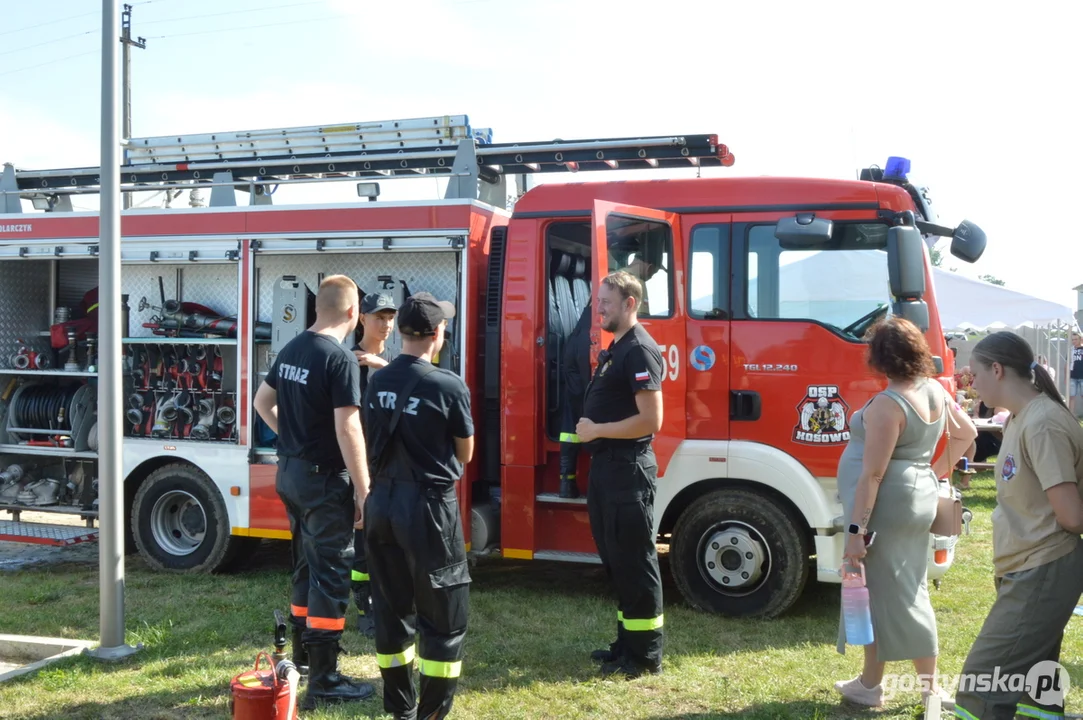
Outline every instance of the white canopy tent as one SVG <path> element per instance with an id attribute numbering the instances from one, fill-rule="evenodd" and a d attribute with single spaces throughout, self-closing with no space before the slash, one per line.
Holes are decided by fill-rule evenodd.
<path id="1" fill-rule="evenodd" d="M 1038 354 L 1045 355 L 1056 372 L 1057 383 L 1065 390 L 1071 351 L 1067 330 L 1077 328 L 1072 308 L 938 268 L 934 268 L 933 280 L 942 326 L 945 332 L 960 331 L 969 335 L 1009 328 L 1025 337 Z M 886 256 L 882 250 L 856 250 L 806 253 L 784 252 L 779 271 L 779 306 L 776 318 L 811 318 L 844 327 L 890 300 Z M 755 310 L 757 286 L 756 279 L 751 278 L 749 291 L 750 303 Z"/>

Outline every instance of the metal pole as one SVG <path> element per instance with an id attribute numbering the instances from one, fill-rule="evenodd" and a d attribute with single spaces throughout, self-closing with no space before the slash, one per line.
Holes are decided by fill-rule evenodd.
<path id="1" fill-rule="evenodd" d="M 118 8 L 116 0 L 102 0 L 101 167 L 99 270 L 99 349 L 98 410 L 99 448 L 100 646 L 91 653 L 102 660 L 115 660 L 128 656 L 138 649 L 125 644 L 124 579 L 124 527 L 122 471 L 122 408 L 120 314 L 120 164 L 118 43 L 116 39 Z"/>

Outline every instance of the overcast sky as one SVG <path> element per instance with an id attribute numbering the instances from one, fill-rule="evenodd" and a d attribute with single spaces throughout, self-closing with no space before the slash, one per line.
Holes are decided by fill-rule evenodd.
<path id="1" fill-rule="evenodd" d="M 147 39 L 146 50 L 133 50 L 133 134 L 138 137 L 468 113 L 475 127 L 492 127 L 495 142 L 713 132 L 736 154 L 736 166 L 714 172 L 731 176 L 779 175 L 854 178 L 858 169 L 899 154 L 912 159 L 912 179 L 929 185 L 943 225 L 968 218 L 986 229 L 990 248 L 975 267 L 950 259 L 945 263 L 968 275 L 993 274 L 1015 289 L 1076 307 L 1074 286 L 1083 283 L 1083 252 L 1079 247 L 1081 127 L 1077 88 L 1083 48 L 1077 37 L 1083 11 L 1068 3 L 1032 2 L 999 6 L 986 2 L 735 2 L 616 0 L 180 0 L 135 1 L 133 31 Z M 0 161 L 27 168 L 98 165 L 100 22 L 98 0 L 0 0 Z"/>

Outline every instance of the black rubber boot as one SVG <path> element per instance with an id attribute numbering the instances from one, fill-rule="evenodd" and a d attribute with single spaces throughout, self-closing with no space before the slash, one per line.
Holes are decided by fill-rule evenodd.
<path id="1" fill-rule="evenodd" d="M 579 497 L 576 481 L 576 468 L 579 449 L 577 443 L 561 442 L 560 447 L 560 487 L 559 494 L 561 498 L 571 499 Z"/>
<path id="2" fill-rule="evenodd" d="M 309 663 L 308 652 L 303 642 L 303 638 L 304 628 L 292 624 L 292 661 L 302 678 L 308 677 L 309 669 Z"/>
<path id="3" fill-rule="evenodd" d="M 561 474 L 559 497 L 563 498 L 570 499 L 578 498 L 579 494 L 576 482 L 576 475 L 567 475 Z"/>
<path id="4" fill-rule="evenodd" d="M 626 679 L 635 679 L 644 675 L 654 675 L 661 674 L 662 670 L 661 663 L 656 664 L 642 665 L 631 661 L 627 656 L 613 661 L 604 663 L 601 667 L 599 671 L 602 676 L 622 676 Z"/>
<path id="5" fill-rule="evenodd" d="M 591 659 L 596 662 L 608 663 L 618 660 L 621 656 L 621 649 L 619 641 L 610 644 L 609 649 L 598 649 L 591 652 Z"/>
<path id="6" fill-rule="evenodd" d="M 370 587 L 369 583 L 358 583 L 354 589 L 354 597 L 358 613 L 357 629 L 363 635 L 369 638 L 375 638 L 375 625 L 373 615 L 373 604 L 370 592 Z"/>
<path id="7" fill-rule="evenodd" d="M 308 644 L 310 664 L 308 687 L 302 709 L 311 710 L 321 703 L 328 703 L 361 701 L 367 699 L 375 694 L 375 688 L 371 684 L 340 674 L 338 670 L 338 642 L 322 642 Z"/>
<path id="8" fill-rule="evenodd" d="M 609 663 L 616 662 L 620 660 L 623 654 L 623 640 L 624 632 L 623 623 L 617 622 L 617 640 L 610 644 L 609 649 L 602 649 L 594 650 L 591 654 L 591 659 L 596 662 Z"/>

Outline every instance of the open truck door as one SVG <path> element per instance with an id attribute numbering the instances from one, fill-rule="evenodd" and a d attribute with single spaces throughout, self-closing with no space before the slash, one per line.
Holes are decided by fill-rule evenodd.
<path id="1" fill-rule="evenodd" d="M 592 213 L 591 292 L 595 300 L 604 278 L 613 271 L 624 270 L 640 279 L 644 287 L 644 296 L 639 315 L 639 321 L 655 341 L 662 356 L 662 378 L 664 425 L 653 444 L 659 465 L 659 477 L 664 476 L 669 461 L 686 432 L 684 363 L 686 338 L 682 284 L 684 261 L 684 252 L 680 242 L 679 216 L 674 213 L 595 199 Z M 597 370 L 599 353 L 613 342 L 613 335 L 602 328 L 595 302 L 591 320 L 591 373 Z"/>

